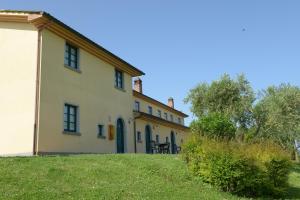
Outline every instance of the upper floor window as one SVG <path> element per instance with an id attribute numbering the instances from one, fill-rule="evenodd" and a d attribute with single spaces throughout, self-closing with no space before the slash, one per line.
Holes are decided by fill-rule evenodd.
<path id="1" fill-rule="evenodd" d="M 168 114 L 166 113 L 164 113 L 165 120 L 168 120 Z"/>
<path id="2" fill-rule="evenodd" d="M 123 72 L 116 69 L 115 72 L 115 87 L 122 89 L 124 89 L 124 83 Z"/>
<path id="3" fill-rule="evenodd" d="M 77 126 L 78 112 L 78 108 L 79 107 L 68 104 L 65 104 L 64 107 L 64 131 L 71 132 L 77 132 Z"/>
<path id="4" fill-rule="evenodd" d="M 148 106 L 148 113 L 152 115 L 153 113 L 153 108 L 150 106 Z"/>
<path id="5" fill-rule="evenodd" d="M 170 120 L 173 122 L 174 121 L 172 113 L 170 116 Z"/>
<path id="6" fill-rule="evenodd" d="M 162 117 L 162 113 L 161 110 L 158 110 L 158 117 L 162 118 L 160 117 Z"/>
<path id="7" fill-rule="evenodd" d="M 178 123 L 181 124 L 182 122 L 181 123 L 181 118 L 178 118 Z"/>
<path id="8" fill-rule="evenodd" d="M 140 111 L 140 102 L 136 101 L 135 102 L 135 108 L 134 106 L 135 111 Z"/>
<path id="9" fill-rule="evenodd" d="M 78 48 L 73 46 L 68 43 L 66 43 L 65 46 L 65 56 L 64 63 L 65 65 L 75 69 L 79 69 L 79 52 Z"/>

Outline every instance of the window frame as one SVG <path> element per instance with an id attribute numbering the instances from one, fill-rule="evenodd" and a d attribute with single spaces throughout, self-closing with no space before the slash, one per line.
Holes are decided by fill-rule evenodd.
<path id="1" fill-rule="evenodd" d="M 139 101 L 135 101 L 135 103 L 134 110 L 138 112 L 140 111 L 140 102 Z"/>
<path id="2" fill-rule="evenodd" d="M 63 120 L 64 124 L 63 128 L 64 132 L 73 133 L 78 133 L 79 128 L 78 124 L 79 125 L 78 121 L 79 117 L 79 106 L 73 105 L 74 104 L 65 103 L 64 106 L 64 115 Z M 73 110 L 74 114 L 71 113 L 71 109 Z M 73 129 L 71 128 L 71 124 L 73 124 Z M 71 120 L 71 118 L 72 117 L 75 119 Z"/>
<path id="3" fill-rule="evenodd" d="M 165 112 L 164 114 L 165 120 L 168 120 L 168 113 Z"/>
<path id="4" fill-rule="evenodd" d="M 159 145 L 160 139 L 159 134 L 156 134 L 156 143 L 158 143 Z"/>
<path id="5" fill-rule="evenodd" d="M 142 133 L 139 131 L 137 131 L 137 142 L 141 143 L 142 141 Z"/>
<path id="6" fill-rule="evenodd" d="M 106 138 L 105 133 L 105 126 L 102 124 L 98 124 L 97 126 L 98 130 L 97 137 L 103 139 L 105 139 Z"/>
<path id="7" fill-rule="evenodd" d="M 148 114 L 153 115 L 153 107 L 152 106 L 148 106 Z"/>
<path id="8" fill-rule="evenodd" d="M 124 72 L 117 69 L 115 69 L 115 87 L 118 89 L 124 90 Z"/>
<path id="9" fill-rule="evenodd" d="M 166 143 L 170 143 L 168 135 L 165 139 L 166 139 Z"/>
<path id="10" fill-rule="evenodd" d="M 74 70 L 80 71 L 79 58 L 79 48 L 67 42 L 65 44 L 64 61 L 64 65 Z M 71 53 L 73 49 L 75 51 L 75 55 Z M 72 60 L 72 56 L 76 57 L 75 58 L 75 60 Z M 73 65 L 72 63 L 74 63 L 74 67 Z"/>
<path id="11" fill-rule="evenodd" d="M 161 110 L 158 110 L 158 117 L 161 118 L 162 118 L 162 114 Z"/>
<path id="12" fill-rule="evenodd" d="M 170 115 L 170 121 L 173 122 L 174 122 L 174 117 L 171 113 Z"/>
<path id="13" fill-rule="evenodd" d="M 180 117 L 178 117 L 178 124 L 182 124 L 182 121 Z"/>

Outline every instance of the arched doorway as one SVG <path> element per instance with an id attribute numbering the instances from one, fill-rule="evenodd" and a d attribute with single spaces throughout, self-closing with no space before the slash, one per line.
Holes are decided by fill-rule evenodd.
<path id="1" fill-rule="evenodd" d="M 176 154 L 177 148 L 176 142 L 176 138 L 174 133 L 172 130 L 171 135 L 171 152 L 172 154 Z"/>
<path id="2" fill-rule="evenodd" d="M 151 134 L 151 128 L 148 124 L 145 128 L 145 138 L 146 152 L 147 154 L 151 154 L 152 153 L 151 144 L 151 137 L 152 139 Z"/>
<path id="3" fill-rule="evenodd" d="M 124 139 L 125 141 L 124 134 L 124 123 L 123 119 L 119 118 L 117 121 L 117 134 L 116 138 L 117 142 L 117 153 L 125 153 L 125 148 Z"/>

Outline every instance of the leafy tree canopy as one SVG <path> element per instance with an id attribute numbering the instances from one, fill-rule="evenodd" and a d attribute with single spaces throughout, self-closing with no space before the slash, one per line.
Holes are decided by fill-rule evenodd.
<path id="1" fill-rule="evenodd" d="M 210 84 L 202 83 L 190 91 L 184 102 L 192 104 L 191 111 L 199 118 L 207 115 L 211 113 L 220 113 L 229 117 L 237 126 L 237 127 L 246 129 L 253 124 L 252 113 L 252 106 L 255 99 L 255 95 L 252 88 L 247 80 L 244 75 L 238 75 L 236 79 L 231 79 L 229 75 L 225 74 L 218 81 L 214 81 Z"/>
<path id="2" fill-rule="evenodd" d="M 193 133 L 197 133 L 197 134 L 211 138 L 218 139 L 231 139 L 235 137 L 236 127 L 228 117 L 223 115 L 219 113 L 212 113 L 206 116 L 205 116 L 198 120 L 193 121 L 191 124 L 191 129 Z"/>
<path id="3" fill-rule="evenodd" d="M 263 138 L 270 138 L 279 142 L 283 147 L 288 148 L 292 147 L 296 138 L 300 139 L 300 87 L 292 86 L 288 84 L 281 84 L 279 87 L 272 86 L 263 91 L 260 99 L 256 105 L 254 111 L 256 123 L 256 136 Z"/>

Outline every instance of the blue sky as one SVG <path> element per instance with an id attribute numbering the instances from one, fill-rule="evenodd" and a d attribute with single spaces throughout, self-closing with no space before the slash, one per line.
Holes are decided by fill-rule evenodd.
<path id="1" fill-rule="evenodd" d="M 184 105 L 183 100 L 189 90 L 201 82 L 209 82 L 219 78 L 224 72 L 234 76 L 240 73 L 244 73 L 256 91 L 263 89 L 270 85 L 276 85 L 285 82 L 300 86 L 300 20 L 300 0 L 292 0 L 188 0 L 184 1 L 174 0 L 153 0 L 149 1 L 133 0 L 88 0 L 84 1 L 68 0 L 1 0 L 0 9 L 45 10 L 62 21 L 135 66 L 147 73 L 143 78 L 144 88 L 144 93 L 164 102 L 171 96 L 175 98 L 175 107 L 193 116 L 189 111 L 189 105 Z M 191 116 L 187 121 L 191 121 Z"/>

